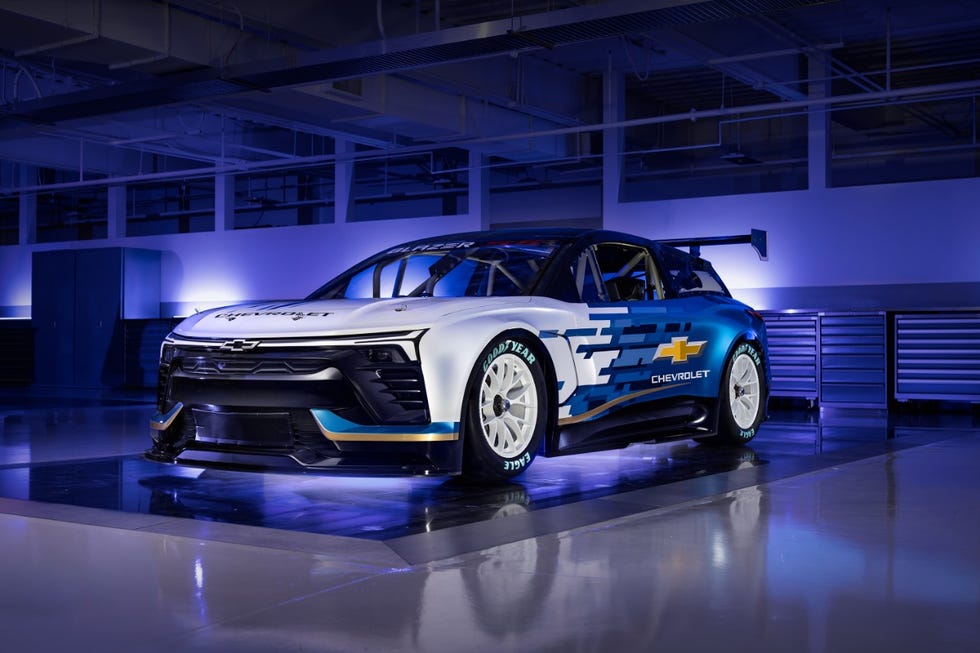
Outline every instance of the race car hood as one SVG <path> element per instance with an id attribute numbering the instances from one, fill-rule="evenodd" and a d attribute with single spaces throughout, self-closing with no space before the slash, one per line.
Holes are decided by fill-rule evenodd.
<path id="1" fill-rule="evenodd" d="M 211 338 L 271 338 L 342 335 L 426 328 L 450 314 L 465 310 L 473 310 L 510 303 L 528 303 L 529 297 L 509 298 L 400 298 L 380 300 L 329 300 L 246 304 L 220 308 L 199 313 L 186 319 L 175 328 L 174 333 L 186 337 Z"/>

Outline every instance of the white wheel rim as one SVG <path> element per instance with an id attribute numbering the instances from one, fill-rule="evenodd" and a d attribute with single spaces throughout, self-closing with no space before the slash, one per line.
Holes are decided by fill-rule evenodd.
<path id="1" fill-rule="evenodd" d="M 731 367 L 730 377 L 728 381 L 731 412 L 736 424 L 740 429 L 747 430 L 754 425 L 759 412 L 760 402 L 760 390 L 759 373 L 753 358 L 746 353 L 742 353 L 735 358 Z"/>
<path id="2" fill-rule="evenodd" d="M 535 382 L 529 367 L 523 358 L 506 352 L 497 358 L 487 368 L 480 385 L 480 418 L 484 438 L 494 452 L 503 458 L 512 458 L 524 452 L 534 433 L 538 414 L 538 403 Z"/>

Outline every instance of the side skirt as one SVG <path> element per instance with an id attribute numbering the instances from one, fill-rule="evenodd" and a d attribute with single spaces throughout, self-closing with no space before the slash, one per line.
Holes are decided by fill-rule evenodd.
<path id="1" fill-rule="evenodd" d="M 555 456 L 621 448 L 633 443 L 651 442 L 698 437 L 709 437 L 717 432 L 717 418 L 716 401 L 704 398 L 675 398 L 667 400 L 638 404 L 619 409 L 591 420 L 563 425 L 559 422 L 557 434 L 546 455 Z"/>

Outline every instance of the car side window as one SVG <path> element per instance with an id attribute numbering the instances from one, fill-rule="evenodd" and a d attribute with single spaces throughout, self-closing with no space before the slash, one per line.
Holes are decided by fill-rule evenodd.
<path id="1" fill-rule="evenodd" d="M 583 251 L 575 265 L 573 271 L 580 296 L 584 302 L 617 302 L 655 300 L 662 296 L 652 257 L 647 249 L 635 245 L 615 243 L 602 243 L 591 247 Z"/>
<path id="2" fill-rule="evenodd" d="M 672 247 L 660 245 L 659 249 L 660 257 L 663 262 L 663 269 L 664 281 L 674 296 L 678 297 L 696 293 L 712 293 L 730 296 L 730 294 L 709 262 L 698 257 Z"/>

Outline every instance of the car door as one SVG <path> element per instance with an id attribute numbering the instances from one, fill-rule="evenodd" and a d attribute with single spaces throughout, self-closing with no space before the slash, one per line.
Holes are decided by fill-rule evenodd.
<path id="1" fill-rule="evenodd" d="M 627 406 L 652 394 L 650 380 L 651 366 L 664 339 L 674 332 L 681 334 L 684 324 L 669 324 L 668 309 L 663 300 L 664 288 L 651 251 L 642 244 L 626 242 L 601 242 L 586 245 L 573 260 L 572 269 L 576 291 L 583 304 L 579 327 L 566 332 L 575 360 L 579 387 L 559 408 L 559 425 L 568 425 L 601 418 L 611 411 Z"/>

